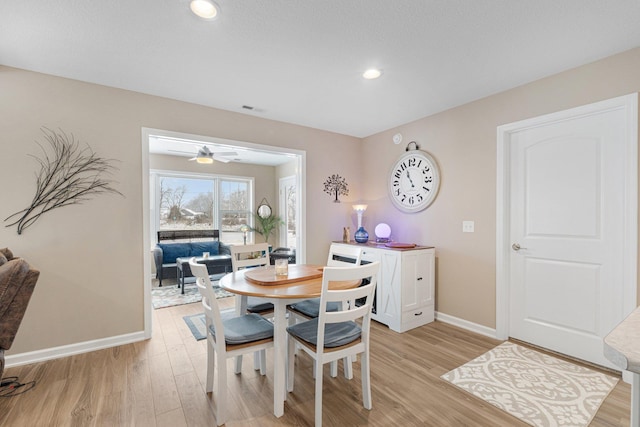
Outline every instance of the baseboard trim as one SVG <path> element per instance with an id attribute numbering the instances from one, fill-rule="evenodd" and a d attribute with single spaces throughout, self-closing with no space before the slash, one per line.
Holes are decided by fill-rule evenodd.
<path id="1" fill-rule="evenodd" d="M 435 315 L 436 320 L 456 326 L 491 338 L 498 339 L 496 329 L 489 328 L 485 326 L 481 325 L 462 319 L 453 316 L 438 312 L 436 312 Z"/>
<path id="2" fill-rule="evenodd" d="M 86 353 L 145 340 L 145 331 L 141 331 L 133 333 L 127 334 L 101 339 L 78 343 L 62 346 L 5 356 L 6 367 L 11 367 L 18 366 L 51 360 L 83 353 Z"/>
<path id="3" fill-rule="evenodd" d="M 46 349 L 12 355 L 6 355 L 5 359 L 6 367 L 18 366 L 66 357 L 78 354 L 95 351 L 145 340 L 146 339 L 144 330 L 134 333 L 78 343 Z M 435 316 L 436 320 L 446 323 L 492 338 L 497 339 L 496 330 L 472 322 L 439 312 L 435 312 Z"/>

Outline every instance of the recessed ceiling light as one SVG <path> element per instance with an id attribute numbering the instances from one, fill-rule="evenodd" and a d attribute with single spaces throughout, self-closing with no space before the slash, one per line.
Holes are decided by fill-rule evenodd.
<path id="1" fill-rule="evenodd" d="M 381 76 L 381 71 L 377 69 L 368 69 L 363 73 L 363 77 L 366 79 L 375 79 Z"/>
<path id="2" fill-rule="evenodd" d="M 219 13 L 219 9 L 217 5 L 213 1 L 209 0 L 191 0 L 190 5 L 191 11 L 196 15 L 204 19 L 211 20 L 215 19 Z"/>

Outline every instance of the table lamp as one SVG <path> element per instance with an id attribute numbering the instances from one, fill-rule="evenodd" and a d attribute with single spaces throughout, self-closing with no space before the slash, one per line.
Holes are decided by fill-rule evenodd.
<path id="1" fill-rule="evenodd" d="M 250 229 L 250 228 L 247 224 L 243 224 L 242 226 L 241 224 L 240 230 L 243 234 L 243 240 L 245 246 L 246 244 L 247 234 Z"/>
<path id="2" fill-rule="evenodd" d="M 362 219 L 364 211 L 367 209 L 367 205 L 361 204 L 363 205 L 354 205 L 353 208 L 356 211 L 358 219 L 358 227 L 354 235 L 354 238 L 357 243 L 365 243 L 369 240 L 369 235 L 367 231 L 362 227 Z"/>

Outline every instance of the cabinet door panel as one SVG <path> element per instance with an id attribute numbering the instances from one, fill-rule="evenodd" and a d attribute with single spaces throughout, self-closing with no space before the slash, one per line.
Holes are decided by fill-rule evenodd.
<path id="1" fill-rule="evenodd" d="M 381 287 L 377 288 L 381 291 L 380 299 L 381 305 L 378 309 L 378 313 L 390 327 L 400 323 L 401 303 L 400 256 L 396 253 L 391 253 L 385 250 L 381 255 L 382 260 L 381 267 Z"/>
<path id="2" fill-rule="evenodd" d="M 422 282 L 424 281 L 421 275 L 421 264 L 425 263 L 419 253 L 418 252 L 404 254 L 403 259 L 402 289 L 401 293 L 402 297 L 402 312 L 411 311 L 420 308 L 424 299 Z"/>
<path id="3" fill-rule="evenodd" d="M 418 260 L 416 272 L 416 284 L 419 291 L 420 305 L 423 306 L 434 305 L 435 301 L 434 300 L 435 291 L 434 287 L 435 267 L 435 259 L 433 251 L 428 252 L 424 251 Z"/>

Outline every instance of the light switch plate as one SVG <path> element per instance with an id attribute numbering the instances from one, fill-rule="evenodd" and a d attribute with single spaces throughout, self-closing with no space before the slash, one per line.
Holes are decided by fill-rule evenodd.
<path id="1" fill-rule="evenodd" d="M 462 226 L 462 230 L 463 232 L 472 233 L 474 232 L 474 221 L 463 221 Z"/>

